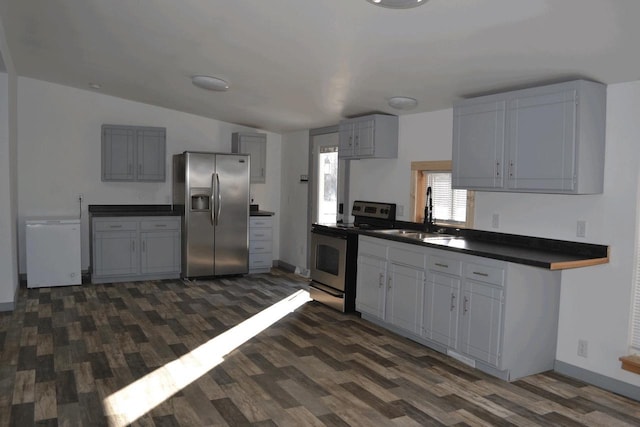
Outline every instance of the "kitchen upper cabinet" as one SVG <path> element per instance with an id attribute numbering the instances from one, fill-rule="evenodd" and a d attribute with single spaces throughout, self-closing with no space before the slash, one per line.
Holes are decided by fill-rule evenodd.
<path id="1" fill-rule="evenodd" d="M 378 114 L 365 116 L 341 121 L 339 125 L 339 149 L 338 154 L 340 158 L 345 159 L 378 158 L 397 158 L 398 144 L 398 117 L 394 116 Z"/>
<path id="2" fill-rule="evenodd" d="M 232 133 L 232 153 L 250 154 L 250 183 L 266 183 L 266 149 L 267 135 L 263 133 L 258 133 L 242 132 L 242 133 Z"/>
<path id="3" fill-rule="evenodd" d="M 165 181 L 166 175 L 166 128 L 111 125 L 102 125 L 102 181 Z"/>
<path id="4" fill-rule="evenodd" d="M 568 82 L 463 100 L 454 105 L 453 149 L 453 187 L 478 190 L 575 194 L 590 194 L 601 193 L 603 189 L 605 137 L 606 85 L 582 80 Z"/>
<path id="5" fill-rule="evenodd" d="M 502 188 L 504 183 L 503 171 L 504 159 L 506 100 L 497 100 L 471 105 L 460 105 L 454 110 L 453 151 L 453 163 L 452 180 L 455 187 L 472 189 L 481 188 Z"/>

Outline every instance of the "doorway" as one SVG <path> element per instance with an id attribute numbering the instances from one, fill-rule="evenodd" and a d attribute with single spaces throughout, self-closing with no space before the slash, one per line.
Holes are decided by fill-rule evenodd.
<path id="1" fill-rule="evenodd" d="M 348 186 L 349 162 L 338 158 L 339 135 L 337 125 L 325 128 L 310 130 L 309 161 L 309 190 L 308 231 L 313 223 L 335 223 L 347 218 L 349 213 L 347 206 L 348 194 Z M 309 254 L 309 245 L 306 253 Z"/>

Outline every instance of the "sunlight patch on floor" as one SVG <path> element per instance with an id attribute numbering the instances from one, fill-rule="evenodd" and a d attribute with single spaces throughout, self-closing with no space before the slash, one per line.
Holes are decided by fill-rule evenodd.
<path id="1" fill-rule="evenodd" d="M 133 422 L 206 373 L 225 360 L 224 356 L 301 306 L 311 300 L 307 291 L 301 290 L 267 308 L 181 357 L 159 368 L 107 397 L 103 402 L 104 413 L 109 420 L 109 425 L 113 427 L 125 426 Z"/>

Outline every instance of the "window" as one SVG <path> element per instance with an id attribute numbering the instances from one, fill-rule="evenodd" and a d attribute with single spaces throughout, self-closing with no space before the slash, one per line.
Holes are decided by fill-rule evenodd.
<path id="1" fill-rule="evenodd" d="M 473 224 L 474 193 L 471 191 L 451 189 L 451 161 L 424 161 L 422 162 L 412 162 L 411 166 L 412 182 L 411 197 L 413 201 L 413 211 L 412 220 L 416 222 L 423 222 L 426 199 L 426 191 L 429 186 L 432 190 L 433 216 L 435 223 L 443 225 L 470 228 Z"/>

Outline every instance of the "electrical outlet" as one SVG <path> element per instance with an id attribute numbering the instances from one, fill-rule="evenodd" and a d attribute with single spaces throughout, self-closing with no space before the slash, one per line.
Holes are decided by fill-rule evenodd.
<path id="1" fill-rule="evenodd" d="M 588 344 L 587 340 L 580 339 L 578 342 L 577 355 L 580 357 L 587 358 L 588 356 Z"/>
<path id="2" fill-rule="evenodd" d="M 576 236 L 579 237 L 585 237 L 586 235 L 586 221 L 584 220 L 578 220 L 577 223 L 576 232 Z"/>
<path id="3" fill-rule="evenodd" d="M 397 216 L 402 217 L 404 216 L 404 206 L 402 205 L 397 205 L 396 208 L 396 212 Z"/>
<path id="4" fill-rule="evenodd" d="M 496 229 L 499 228 L 499 214 L 497 213 L 493 213 L 492 218 L 492 228 Z"/>

